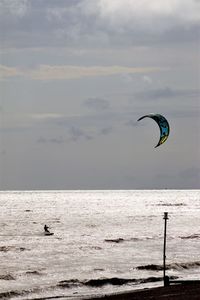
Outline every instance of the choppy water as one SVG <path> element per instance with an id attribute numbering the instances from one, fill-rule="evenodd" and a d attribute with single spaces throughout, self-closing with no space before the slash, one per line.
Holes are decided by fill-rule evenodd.
<path id="1" fill-rule="evenodd" d="M 0 298 L 5 299 L 34 299 L 46 297 L 64 297 L 71 299 L 82 299 L 86 295 L 93 295 L 139 288 L 156 285 L 162 285 L 163 239 L 164 224 L 163 215 L 166 210 L 169 214 L 169 219 L 167 225 L 167 275 L 187 279 L 200 279 L 200 260 L 199 256 L 200 242 L 200 190 L 187 190 L 176 191 L 163 190 L 159 191 L 66 191 L 26 192 L 0 192 Z M 43 225 L 48 224 L 55 235 L 47 237 L 43 235 Z"/>

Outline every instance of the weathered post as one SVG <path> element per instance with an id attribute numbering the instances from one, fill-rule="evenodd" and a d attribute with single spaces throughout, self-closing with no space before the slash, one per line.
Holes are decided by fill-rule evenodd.
<path id="1" fill-rule="evenodd" d="M 166 234 L 167 224 L 168 216 L 168 212 L 164 212 L 164 218 L 163 216 L 164 222 L 164 240 L 163 255 L 163 276 L 164 286 L 168 286 L 169 284 L 169 278 L 170 277 L 166 276 Z"/>

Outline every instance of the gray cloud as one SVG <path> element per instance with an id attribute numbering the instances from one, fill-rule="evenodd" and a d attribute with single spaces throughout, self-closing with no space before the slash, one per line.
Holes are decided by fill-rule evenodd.
<path id="1" fill-rule="evenodd" d="M 1 189 L 46 188 L 141 188 L 199 188 L 199 170 L 192 167 L 199 165 L 199 102 L 198 71 L 199 53 L 198 49 L 199 33 L 200 3 L 192 0 L 170 0 L 166 1 L 154 0 L 66 0 L 0 0 L 0 22 L 1 56 L 0 70 L 2 95 L 0 131 L 2 147 L 6 152 L 5 160 L 1 152 L 1 160 L 5 171 L 4 180 L 1 184 Z M 153 149 L 160 131 L 148 122 L 137 122 L 138 117 L 151 112 L 162 113 L 169 121 L 171 130 L 169 141 L 157 150 Z M 51 177 L 53 173 L 61 175 Z"/>
<path id="2" fill-rule="evenodd" d="M 65 137 L 61 136 L 55 136 L 55 133 L 53 137 L 48 137 L 40 136 L 37 140 L 38 143 L 41 144 L 50 144 L 61 145 L 66 144 L 70 142 L 74 142 L 88 140 L 88 141 L 93 139 L 93 137 L 92 135 L 88 133 L 88 130 L 84 130 L 78 127 L 72 126 L 68 126 L 68 130 L 67 128 L 66 133 Z"/>
<path id="3" fill-rule="evenodd" d="M 4 40 L 4 45 L 10 46 L 27 47 L 38 45 L 43 46 L 55 45 L 65 46 L 74 44 L 89 45 L 95 47 L 100 44 L 105 45 L 111 43 L 116 45 L 131 44 L 148 44 L 156 41 L 165 42 L 170 42 L 184 41 L 188 39 L 196 40 L 200 20 L 199 15 L 200 6 L 198 2 L 185 0 L 176 0 L 164 2 L 157 0 L 140 2 L 140 0 L 131 1 L 127 0 L 121 1 L 109 0 L 109 2 L 104 0 L 82 0 L 66 1 L 62 0 L 58 1 L 24 0 L 2 0 L 1 4 L 2 12 L 0 26 L 5 29 L 6 24 L 6 34 L 2 35 Z M 15 20 L 13 16 L 18 17 Z"/>
<path id="4" fill-rule="evenodd" d="M 176 89 L 169 87 L 162 87 L 164 88 L 154 89 L 147 89 L 147 90 L 136 93 L 135 96 L 144 99 L 151 100 L 166 99 L 178 97 L 186 97 L 184 96 L 191 97 L 198 97 L 200 94 L 200 90 L 198 89 Z"/>
<path id="5" fill-rule="evenodd" d="M 3 16 L 7 15 L 8 17 L 9 15 L 12 17 L 21 18 L 27 14 L 29 9 L 29 0 L 1 0 L 0 5 L 0 15 Z"/>
<path id="6" fill-rule="evenodd" d="M 137 73 L 159 72 L 166 70 L 163 68 L 142 68 L 138 68 L 119 66 L 113 65 L 115 66 L 93 66 L 87 67 L 83 66 L 61 65 L 63 66 L 53 65 L 40 65 L 37 69 L 23 70 L 17 68 L 9 67 L 0 64 L 0 79 L 12 78 L 13 77 L 23 78 L 35 80 L 67 80 L 78 79 L 88 77 L 110 76 L 113 75 L 131 73 Z M 91 102 L 93 102 L 97 99 L 93 99 L 95 100 Z"/>
<path id="7" fill-rule="evenodd" d="M 110 108 L 110 104 L 108 100 L 103 99 L 99 98 L 90 98 L 84 101 L 84 105 L 88 108 L 96 111 L 102 111 L 106 110 Z"/>
<path id="8" fill-rule="evenodd" d="M 102 128 L 100 131 L 100 134 L 103 135 L 107 135 L 111 133 L 113 129 L 112 127 L 104 127 L 106 128 Z"/>
<path id="9" fill-rule="evenodd" d="M 89 134 L 83 130 L 77 127 L 72 126 L 72 127 L 69 128 L 69 137 L 70 135 L 69 140 L 71 141 L 75 141 L 73 142 L 80 140 L 80 139 L 89 140 L 93 139 L 93 137 Z"/>
<path id="10" fill-rule="evenodd" d="M 60 145 L 66 143 L 66 141 L 62 138 L 64 137 L 58 137 L 50 138 L 40 137 L 37 141 L 38 143 L 45 144 L 51 143 L 52 144 L 56 144 Z"/>
<path id="11" fill-rule="evenodd" d="M 84 130 L 78 127 L 72 126 L 70 128 L 70 125 L 68 129 L 67 129 L 65 138 L 62 136 L 47 137 L 41 136 L 37 139 L 37 143 L 47 145 L 45 144 L 50 144 L 61 145 L 66 144 L 71 142 L 84 141 L 89 141 L 94 139 L 101 135 L 103 136 L 106 135 L 110 134 L 113 130 L 113 128 L 111 127 L 106 127 L 99 130 L 94 128 L 93 129 L 92 133 L 91 134 L 91 130 L 87 129 L 88 128 L 84 129 Z"/>

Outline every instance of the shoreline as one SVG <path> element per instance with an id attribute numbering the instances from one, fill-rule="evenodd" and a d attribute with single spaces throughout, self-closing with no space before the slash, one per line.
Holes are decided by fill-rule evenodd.
<path id="1" fill-rule="evenodd" d="M 110 294 L 106 294 L 102 296 L 98 296 L 84 297 L 83 300 L 102 300 L 106 299 L 111 300 L 199 300 L 200 298 L 200 282 L 189 283 L 173 284 L 169 286 L 165 287 L 163 286 L 152 288 L 148 288 L 140 290 L 136 290 L 124 292 L 114 293 Z"/>

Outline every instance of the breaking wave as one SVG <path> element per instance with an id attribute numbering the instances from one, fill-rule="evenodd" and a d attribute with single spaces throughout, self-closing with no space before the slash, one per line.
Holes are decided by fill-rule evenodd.
<path id="1" fill-rule="evenodd" d="M 37 288 L 33 289 L 27 290 L 17 291 L 19 290 L 13 290 L 6 292 L 4 292 L 0 293 L 0 299 L 4 299 L 2 300 L 8 299 L 14 297 L 22 296 L 23 294 L 23 296 L 33 293 L 41 291 Z"/>
<path id="2" fill-rule="evenodd" d="M 162 281 L 163 279 L 163 277 L 152 277 L 136 279 L 134 278 L 123 278 L 113 277 L 111 278 L 101 278 L 93 279 L 82 281 L 76 279 L 68 280 L 64 280 L 59 282 L 57 286 L 60 287 L 65 288 L 76 287 L 86 285 L 84 286 L 95 287 L 101 287 L 105 285 L 110 285 L 119 286 L 127 284 L 138 284 L 155 282 Z M 174 275 L 173 277 L 172 275 L 171 279 L 175 279 Z"/>
<path id="3" fill-rule="evenodd" d="M 124 238 L 119 237 L 119 238 L 104 239 L 104 242 L 111 243 L 120 243 L 124 242 L 137 241 L 151 239 L 150 237 L 144 237 L 140 238 L 134 237 L 124 239 Z"/>
<path id="4" fill-rule="evenodd" d="M 15 280 L 15 278 L 10 274 L 3 274 L 5 275 L 0 275 L 0 280 Z"/>
<path id="5" fill-rule="evenodd" d="M 26 274 L 29 275 L 34 275 L 38 276 L 43 275 L 42 273 L 36 270 L 32 271 L 27 271 Z"/>
<path id="6" fill-rule="evenodd" d="M 185 236 L 180 236 L 181 239 L 199 239 L 200 237 L 200 235 L 198 234 L 191 234 L 193 235 Z"/>
<path id="7" fill-rule="evenodd" d="M 133 285 L 149 283 L 158 282 L 163 280 L 163 277 L 151 277 L 138 279 L 130 278 L 123 278 L 114 277 L 110 278 L 101 278 L 85 280 L 82 281 L 77 279 L 65 280 L 61 281 L 56 285 L 50 286 L 45 289 L 47 291 L 49 291 L 57 289 L 73 288 L 85 286 L 92 288 L 99 288 L 106 285 L 120 286 L 128 284 L 133 284 Z M 4 292 L 0 293 L 0 299 L 8 299 L 13 297 L 24 296 L 40 292 L 44 292 L 44 289 L 45 288 L 34 288 L 34 289 L 18 291 L 13 290 L 13 291 Z M 50 297 L 44 297 L 42 298 L 33 298 L 36 299 L 50 299 Z M 59 296 L 55 297 L 55 295 L 52 299 L 66 297 L 64 296 Z M 173 276 L 171 276 L 170 279 L 176 279 L 179 277 Z"/>
<path id="8" fill-rule="evenodd" d="M 0 246 L 0 252 L 16 251 L 22 251 L 29 250 L 23 247 L 9 246 Z"/>
<path id="9" fill-rule="evenodd" d="M 6 292 L 0 293 L 0 299 L 5 299 L 10 298 L 15 296 L 19 296 L 22 294 L 20 292 L 14 291 L 8 291 L 10 292 Z"/>
<path id="10" fill-rule="evenodd" d="M 170 206 L 168 207 L 173 206 L 178 206 L 176 207 L 183 206 L 188 206 L 184 203 L 160 203 L 156 205 L 159 206 Z"/>
<path id="11" fill-rule="evenodd" d="M 104 240 L 105 242 L 118 243 L 124 242 L 124 239 L 122 238 L 118 238 L 114 239 L 106 239 Z"/>
<path id="12" fill-rule="evenodd" d="M 194 262 L 179 263 L 175 263 L 167 264 L 166 266 L 166 270 L 178 270 L 187 269 L 196 268 L 200 267 L 200 261 L 196 261 Z M 145 265 L 136 267 L 137 270 L 146 270 L 155 271 L 159 271 L 163 270 L 163 266 L 162 265 L 150 264 L 149 265 Z"/>

